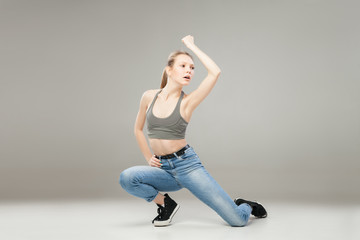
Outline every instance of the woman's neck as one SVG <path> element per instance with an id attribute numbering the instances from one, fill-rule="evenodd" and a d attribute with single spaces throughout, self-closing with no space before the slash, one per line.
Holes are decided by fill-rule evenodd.
<path id="1" fill-rule="evenodd" d="M 165 100 L 166 100 L 170 97 L 178 98 L 180 95 L 182 90 L 182 86 L 173 85 L 169 81 L 163 89 L 162 89 L 161 93 L 160 93 Z"/>

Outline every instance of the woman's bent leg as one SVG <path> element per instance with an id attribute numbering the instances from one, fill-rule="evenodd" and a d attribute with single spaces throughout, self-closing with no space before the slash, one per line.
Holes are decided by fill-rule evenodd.
<path id="1" fill-rule="evenodd" d="M 238 207 L 230 197 L 207 171 L 203 166 L 201 166 L 181 177 L 180 183 L 202 201 L 218 213 L 229 225 L 234 226 L 245 226 L 247 223 L 252 210 L 248 204 L 241 204 Z"/>
<path id="2" fill-rule="evenodd" d="M 131 167 L 123 171 L 120 175 L 119 181 L 122 187 L 129 193 L 133 195 L 144 199 L 149 202 L 153 201 L 160 191 L 176 191 L 182 188 L 178 183 L 173 176 L 166 171 L 159 168 L 148 166 L 134 166 L 136 167 Z"/>

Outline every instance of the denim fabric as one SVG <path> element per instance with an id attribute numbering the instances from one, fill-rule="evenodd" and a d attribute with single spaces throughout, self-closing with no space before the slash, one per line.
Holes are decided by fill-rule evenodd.
<path id="1" fill-rule="evenodd" d="M 230 197 L 207 171 L 202 164 L 194 150 L 190 145 L 190 148 L 186 149 L 184 154 L 170 159 L 161 159 L 161 155 L 159 158 L 163 164 L 161 168 L 146 166 L 137 166 L 131 167 L 123 171 L 120 175 L 120 184 L 127 192 L 133 195 L 144 199 L 149 202 L 153 201 L 159 192 L 177 191 L 183 188 L 187 189 L 199 199 L 211 208 L 227 222 L 230 226 L 245 226 L 248 221 L 252 208 L 247 204 L 236 205 Z"/>

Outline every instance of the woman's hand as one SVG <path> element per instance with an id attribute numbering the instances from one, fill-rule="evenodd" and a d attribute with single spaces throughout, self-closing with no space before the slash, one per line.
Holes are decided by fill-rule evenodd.
<path id="1" fill-rule="evenodd" d="M 149 160 L 148 162 L 151 167 L 161 167 L 162 165 L 160 159 L 156 158 L 155 155 L 152 155 L 152 156 Z"/>
<path id="2" fill-rule="evenodd" d="M 186 46 L 186 47 L 190 48 L 195 45 L 194 42 L 194 37 L 190 35 L 185 36 L 183 39 L 182 37 L 182 41 Z"/>

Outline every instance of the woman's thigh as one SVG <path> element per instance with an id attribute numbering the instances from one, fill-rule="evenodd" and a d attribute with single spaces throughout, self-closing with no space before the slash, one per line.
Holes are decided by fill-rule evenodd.
<path id="1" fill-rule="evenodd" d="M 251 210 L 250 206 L 237 206 L 231 198 L 208 172 L 203 166 L 201 166 L 179 178 L 181 185 L 186 188 L 199 199 L 215 211 L 227 222 L 232 226 L 243 226 L 247 223 Z"/>
<path id="2" fill-rule="evenodd" d="M 229 200 L 232 201 L 228 195 L 212 176 L 208 172 L 203 165 L 190 172 L 184 175 L 179 178 L 181 185 L 185 187 L 197 197 L 208 205 L 212 207 L 215 205 L 220 205 L 224 203 L 224 201 L 228 202 Z"/>
<path id="3" fill-rule="evenodd" d="M 182 187 L 171 174 L 164 170 L 156 167 L 146 166 L 135 166 L 127 169 L 122 172 L 120 176 L 120 183 L 123 188 L 134 187 L 138 187 L 141 185 L 145 185 L 145 187 L 152 187 L 159 191 L 176 191 L 181 189 Z"/>

